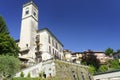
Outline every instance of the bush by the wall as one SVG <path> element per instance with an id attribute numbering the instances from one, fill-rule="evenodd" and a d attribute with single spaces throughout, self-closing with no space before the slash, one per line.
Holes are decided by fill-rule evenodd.
<path id="1" fill-rule="evenodd" d="M 24 73 L 22 72 L 21 71 L 20 77 L 24 77 Z"/>

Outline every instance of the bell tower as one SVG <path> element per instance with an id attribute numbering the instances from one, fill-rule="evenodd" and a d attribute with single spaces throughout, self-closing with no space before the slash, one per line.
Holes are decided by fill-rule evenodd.
<path id="1" fill-rule="evenodd" d="M 35 38 L 37 33 L 38 27 L 38 8 L 34 2 L 32 1 L 29 2 L 23 5 L 22 14 L 21 29 L 20 38 L 20 42 L 19 46 L 21 50 L 25 50 L 27 48 L 32 48 L 30 47 L 34 46 L 35 42 Z"/>

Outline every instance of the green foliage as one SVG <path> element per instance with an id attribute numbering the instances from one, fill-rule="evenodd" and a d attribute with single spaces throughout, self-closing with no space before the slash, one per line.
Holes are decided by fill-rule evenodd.
<path id="1" fill-rule="evenodd" d="M 111 64 L 110 67 L 116 69 L 120 69 L 119 60 L 117 59 L 113 60 L 111 60 L 110 63 Z"/>
<path id="2" fill-rule="evenodd" d="M 8 55 L 17 57 L 18 55 L 19 48 L 18 47 L 14 41 L 14 39 L 10 37 L 7 26 L 3 18 L 2 17 L 1 15 L 0 17 L 0 55 Z"/>
<path id="3" fill-rule="evenodd" d="M 27 76 L 29 79 L 31 76 L 31 74 L 29 72 Z"/>
<path id="4" fill-rule="evenodd" d="M 14 43 L 14 39 L 12 38 L 7 34 L 2 34 L 1 32 L 0 37 L 0 55 L 8 55 L 17 57 L 18 55 L 19 49 L 15 42 Z"/>
<path id="5" fill-rule="evenodd" d="M 96 71 L 94 66 L 89 66 L 88 71 L 92 74 L 94 74 Z"/>
<path id="6" fill-rule="evenodd" d="M 113 56 L 112 55 L 114 52 L 115 51 L 111 48 L 107 48 L 105 51 L 105 54 L 109 56 Z"/>
<path id="7" fill-rule="evenodd" d="M 0 34 L 3 33 L 8 34 L 9 32 L 6 24 L 2 16 L 0 16 Z"/>
<path id="8" fill-rule="evenodd" d="M 21 71 L 20 77 L 24 77 L 24 73 L 22 72 Z"/>
<path id="9" fill-rule="evenodd" d="M 21 77 L 17 77 L 19 78 L 13 78 L 13 80 L 43 80 L 41 79 L 35 78 L 31 78 L 25 77 L 27 78 Z"/>
<path id="10" fill-rule="evenodd" d="M 120 49 L 119 50 L 118 48 L 117 53 L 120 53 Z"/>
<path id="11" fill-rule="evenodd" d="M 85 53 L 82 54 L 84 54 L 82 58 L 82 64 L 85 64 L 89 66 L 90 65 L 95 66 L 93 67 L 97 70 L 96 71 L 98 70 L 100 66 L 100 62 L 96 57 L 92 51 L 90 51 L 89 54 Z"/>
<path id="12" fill-rule="evenodd" d="M 99 71 L 98 69 L 97 73 L 102 73 L 100 72 L 104 73 L 102 72 L 113 71 L 119 69 L 120 69 L 120 67 L 119 60 L 117 59 L 113 60 L 107 60 L 106 64 L 100 66 Z"/>
<path id="13" fill-rule="evenodd" d="M 14 39 L 10 37 L 9 33 L 8 28 L 2 16 L 0 16 L 0 77 L 4 78 L 2 79 L 7 79 L 8 80 L 8 78 L 12 78 L 10 77 L 14 76 L 14 74 L 18 71 L 20 67 L 20 63 L 18 59 L 19 58 L 14 58 L 18 56 L 19 49 L 15 42 L 14 43 Z"/>
<path id="14" fill-rule="evenodd" d="M 44 77 L 43 76 L 43 72 L 40 72 L 39 75 L 40 78 Z"/>
<path id="15" fill-rule="evenodd" d="M 20 63 L 18 59 L 12 56 L 7 56 L 9 55 L 5 56 L 4 55 L 0 56 L 0 77 L 5 78 L 9 78 L 13 77 L 16 73 L 17 72 L 18 72 L 20 68 L 18 67 L 20 67 Z"/>
<path id="16" fill-rule="evenodd" d="M 101 65 L 99 69 L 99 72 L 104 72 L 108 70 L 108 69 L 107 65 Z"/>

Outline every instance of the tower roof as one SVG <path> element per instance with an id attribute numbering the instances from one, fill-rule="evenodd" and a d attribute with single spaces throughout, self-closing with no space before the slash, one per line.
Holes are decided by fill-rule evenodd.
<path id="1" fill-rule="evenodd" d="M 32 4 L 33 6 L 34 4 L 34 7 L 38 9 L 38 7 L 34 2 L 33 0 L 31 0 L 31 1 L 24 4 L 23 7 L 25 7 Z"/>

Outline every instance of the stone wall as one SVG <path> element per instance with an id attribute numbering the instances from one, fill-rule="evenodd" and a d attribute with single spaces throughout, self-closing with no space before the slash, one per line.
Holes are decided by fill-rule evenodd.
<path id="1" fill-rule="evenodd" d="M 92 75 L 88 72 L 88 67 L 78 64 L 71 63 L 62 61 L 57 61 L 59 60 L 55 61 L 56 71 L 56 76 L 57 80 L 93 80 L 93 79 Z"/>
<path id="2" fill-rule="evenodd" d="M 114 70 L 116 71 L 111 71 L 107 72 L 94 75 L 94 80 L 120 80 L 120 70 Z"/>
<path id="3" fill-rule="evenodd" d="M 30 73 L 31 77 L 38 77 L 40 72 L 42 71 L 42 63 L 39 63 L 39 64 L 32 66 L 28 68 L 24 69 L 17 73 L 15 77 L 20 77 L 21 72 L 25 73 L 24 74 L 24 77 L 27 77 L 28 73 Z"/>
<path id="4" fill-rule="evenodd" d="M 29 72 L 31 75 L 31 77 L 38 77 L 39 75 L 39 73 L 44 72 L 44 73 L 46 76 L 47 77 L 55 77 L 55 80 L 93 80 L 93 79 L 92 75 L 88 72 L 88 68 L 89 67 L 78 64 L 68 62 L 57 60 L 53 61 L 55 60 L 47 60 L 49 61 L 45 61 L 33 66 L 23 70 L 15 75 L 17 76 L 15 77 L 19 77 L 22 71 L 24 74 L 26 78 Z"/>
<path id="5" fill-rule="evenodd" d="M 55 68 L 54 60 L 47 60 L 49 61 L 45 61 L 37 64 L 28 68 L 24 69 L 17 73 L 15 77 L 20 77 L 21 72 L 25 73 L 24 74 L 24 77 L 28 77 L 27 76 L 30 72 L 31 77 L 39 77 L 39 74 L 43 72 L 46 76 L 47 77 L 49 77 L 51 74 L 51 76 L 55 76 L 56 75 Z"/>

